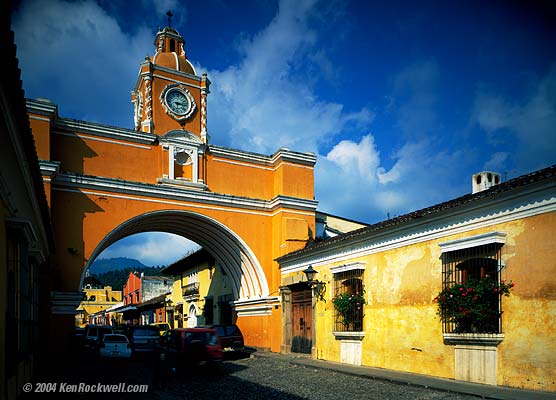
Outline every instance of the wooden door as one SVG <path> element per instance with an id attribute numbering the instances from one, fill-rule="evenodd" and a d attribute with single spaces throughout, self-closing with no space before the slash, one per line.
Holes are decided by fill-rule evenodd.
<path id="1" fill-rule="evenodd" d="M 292 346 L 291 348 L 292 352 L 307 353 L 311 354 L 312 340 L 312 323 L 313 319 L 312 310 L 312 294 L 310 289 L 309 289 L 297 292 L 292 292 Z"/>

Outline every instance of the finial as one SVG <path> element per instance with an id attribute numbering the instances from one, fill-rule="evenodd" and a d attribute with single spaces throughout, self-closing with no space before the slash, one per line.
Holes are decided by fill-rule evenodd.
<path id="1" fill-rule="evenodd" d="M 166 14 L 168 17 L 168 27 L 171 27 L 171 19 L 173 16 L 172 12 L 169 10 Z"/>

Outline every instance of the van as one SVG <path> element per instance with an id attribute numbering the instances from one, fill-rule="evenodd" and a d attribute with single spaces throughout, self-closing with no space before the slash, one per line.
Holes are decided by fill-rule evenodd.
<path id="1" fill-rule="evenodd" d="M 99 325 L 86 325 L 84 333 L 84 346 L 86 350 L 98 350 L 102 341 L 102 338 L 107 334 L 113 334 L 113 330 L 111 326 Z"/>
<path id="2" fill-rule="evenodd" d="M 143 352 L 153 352 L 157 350 L 159 342 L 160 336 L 158 328 L 150 325 L 137 325 L 133 326 L 127 326 L 125 330 L 125 334 L 128 338 L 131 344 L 134 353 Z"/>

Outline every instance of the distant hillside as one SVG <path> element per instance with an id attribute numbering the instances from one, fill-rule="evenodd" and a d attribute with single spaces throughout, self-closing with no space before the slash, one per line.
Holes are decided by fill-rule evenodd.
<path id="1" fill-rule="evenodd" d="M 160 271 L 163 267 L 161 266 L 159 267 L 126 268 L 124 269 L 107 271 L 103 273 L 99 274 L 92 274 L 90 278 L 92 278 L 99 282 L 101 287 L 107 286 L 111 286 L 113 290 L 122 290 L 124 285 L 126 282 L 130 273 L 133 272 L 142 273 L 146 276 L 152 276 L 161 275 Z"/>
<path id="2" fill-rule="evenodd" d="M 96 259 L 93 263 L 89 270 L 90 274 L 96 274 L 96 275 L 104 273 L 108 271 L 118 270 L 122 270 L 128 268 L 144 268 L 148 266 L 146 266 L 138 260 L 130 258 L 122 257 L 116 258 Z"/>

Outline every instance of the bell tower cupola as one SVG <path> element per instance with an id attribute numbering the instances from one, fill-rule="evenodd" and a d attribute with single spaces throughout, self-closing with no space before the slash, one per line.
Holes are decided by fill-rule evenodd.
<path id="1" fill-rule="evenodd" d="M 184 49 L 185 41 L 181 35 L 174 29 L 170 27 L 166 27 L 157 32 L 154 43 L 157 52 L 152 56 L 151 60 L 154 64 L 171 69 L 187 73 L 192 75 L 196 75 L 196 71 L 190 61 L 186 58 L 186 54 Z"/>
<path id="2" fill-rule="evenodd" d="M 193 65 L 187 58 L 185 48 L 185 40 L 176 29 L 171 26 L 172 13 L 168 11 L 168 26 L 158 30 L 154 39 L 155 53 L 151 56 L 147 55 L 141 65 L 137 82 L 131 93 L 134 106 L 134 122 L 136 130 L 152 133 L 162 136 L 169 132 L 177 130 L 183 130 L 197 137 L 204 143 L 208 143 L 208 137 L 206 120 L 207 108 L 207 98 L 210 83 L 205 72 L 199 77 Z"/>

